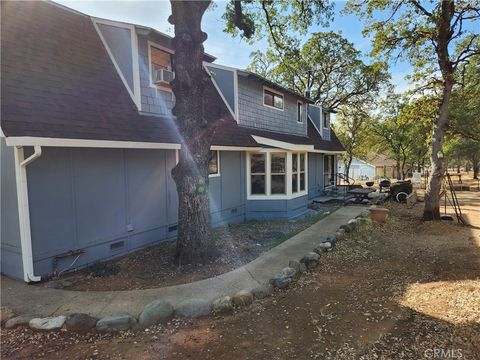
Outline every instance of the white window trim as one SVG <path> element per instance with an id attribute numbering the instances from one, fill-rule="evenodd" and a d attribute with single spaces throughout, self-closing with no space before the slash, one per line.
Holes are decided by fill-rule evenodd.
<path id="1" fill-rule="evenodd" d="M 210 150 L 212 151 L 216 151 L 217 155 L 217 173 L 207 175 L 209 176 L 209 178 L 219 177 L 221 176 L 220 161 L 220 150 Z"/>
<path id="2" fill-rule="evenodd" d="M 169 92 L 173 93 L 173 92 L 172 88 L 160 85 L 158 85 L 154 84 L 152 80 L 153 76 L 152 72 L 151 53 L 151 47 L 155 47 L 159 50 L 166 52 L 172 55 L 175 53 L 173 50 L 161 45 L 151 41 L 147 41 L 148 53 L 148 66 L 149 82 L 149 86 L 155 89 L 160 89 L 160 90 Z M 169 70 L 173 72 L 173 67 Z"/>
<path id="3" fill-rule="evenodd" d="M 305 153 L 305 190 L 292 193 L 291 181 L 292 177 L 292 151 L 284 149 L 263 149 L 262 151 L 254 152 L 246 152 L 247 200 L 288 200 L 307 195 L 308 193 L 308 151 L 301 151 L 297 153 Z M 280 153 L 287 153 L 286 164 L 286 194 L 271 194 L 271 156 L 270 154 L 275 152 Z M 251 194 L 251 166 L 250 155 L 254 153 L 265 153 L 266 156 L 265 161 L 265 178 L 266 194 Z"/>
<path id="4" fill-rule="evenodd" d="M 296 111 L 297 121 L 298 124 L 303 124 L 304 122 L 304 114 L 305 112 L 304 107 L 304 103 L 302 101 L 298 100 L 297 101 L 297 107 Z M 301 106 L 300 118 L 301 120 L 299 122 L 298 115 L 298 107 L 299 103 Z"/>
<path id="5" fill-rule="evenodd" d="M 263 106 L 283 112 L 285 107 L 285 98 L 284 94 L 274 89 L 270 88 L 266 86 L 263 86 L 262 97 L 262 102 Z M 282 96 L 283 101 L 282 104 L 283 104 L 282 108 L 279 108 L 265 104 L 264 99 L 265 99 L 264 94 L 265 96 L 265 90 L 269 91 L 276 94 L 280 96 Z"/>

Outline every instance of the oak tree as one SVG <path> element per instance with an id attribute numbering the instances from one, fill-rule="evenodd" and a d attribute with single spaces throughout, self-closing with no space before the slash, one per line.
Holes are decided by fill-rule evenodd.
<path id="1" fill-rule="evenodd" d="M 480 4 L 475 0 L 451 0 L 422 2 L 415 0 L 350 0 L 346 9 L 366 19 L 365 36 L 373 35 L 373 47 L 372 54 L 388 60 L 395 59 L 403 59 L 409 61 L 414 67 L 414 80 L 423 81 L 423 87 L 439 86 L 441 94 L 431 132 L 431 172 L 426 191 L 423 218 L 429 220 L 440 218 L 440 193 L 445 169 L 442 154 L 444 138 L 449 122 L 448 114 L 451 96 L 455 81 L 455 75 L 461 64 L 480 53 L 477 40 L 479 36 L 477 23 L 480 18 Z"/>

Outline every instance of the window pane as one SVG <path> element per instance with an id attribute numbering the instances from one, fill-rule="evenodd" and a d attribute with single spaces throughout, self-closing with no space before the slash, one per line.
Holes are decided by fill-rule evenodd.
<path id="1" fill-rule="evenodd" d="M 153 67 L 154 70 L 163 69 L 171 69 L 171 54 L 161 50 L 154 47 L 151 47 L 151 59 Z"/>
<path id="2" fill-rule="evenodd" d="M 250 155 L 251 163 L 251 173 L 265 173 L 265 154 L 252 154 Z"/>
<path id="3" fill-rule="evenodd" d="M 269 92 L 266 89 L 264 92 L 264 103 L 265 105 L 274 106 L 274 97 L 273 93 Z"/>
<path id="4" fill-rule="evenodd" d="M 296 154 L 292 154 L 292 172 L 297 172 L 298 166 L 298 155 Z"/>
<path id="5" fill-rule="evenodd" d="M 283 109 L 283 96 L 277 95 L 275 95 L 274 98 L 274 105 L 276 108 Z"/>
<path id="6" fill-rule="evenodd" d="M 218 156 L 217 151 L 210 151 L 210 156 L 208 168 L 209 174 L 217 174 L 218 172 Z"/>
<path id="7" fill-rule="evenodd" d="M 301 103 L 297 103 L 297 122 L 303 122 L 302 111 L 302 105 Z"/>
<path id="8" fill-rule="evenodd" d="M 303 153 L 301 154 L 300 155 L 300 171 L 305 171 L 305 154 Z"/>
<path id="9" fill-rule="evenodd" d="M 272 175 L 271 178 L 271 194 L 284 194 L 286 193 L 285 188 L 285 175 Z"/>
<path id="10" fill-rule="evenodd" d="M 286 163 L 286 153 L 272 153 L 271 156 L 271 173 L 285 173 Z"/>
<path id="11" fill-rule="evenodd" d="M 305 173 L 301 173 L 300 176 L 300 191 L 304 191 L 305 189 Z"/>
<path id="12" fill-rule="evenodd" d="M 295 193 L 298 191 L 298 174 L 292 174 L 292 192 Z"/>
<path id="13" fill-rule="evenodd" d="M 251 178 L 251 194 L 265 194 L 265 175 L 252 175 Z"/>

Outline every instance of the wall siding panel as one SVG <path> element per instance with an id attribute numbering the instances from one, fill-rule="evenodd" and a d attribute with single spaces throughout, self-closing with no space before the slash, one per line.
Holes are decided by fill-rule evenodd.
<path id="1" fill-rule="evenodd" d="M 13 277 L 19 278 L 23 278 L 23 267 L 21 253 L 21 244 L 18 211 L 15 170 L 14 151 L 12 147 L 6 147 L 5 138 L 0 137 L 0 209 L 1 268 L 1 272 Z"/>
<path id="2" fill-rule="evenodd" d="M 297 123 L 297 98 L 288 94 L 284 94 L 284 111 L 276 110 L 263 105 L 263 87 L 262 83 L 244 78 L 239 76 L 238 80 L 239 92 L 239 124 L 243 126 L 277 132 L 305 136 L 306 134 L 306 111 L 304 111 L 304 119 L 303 123 Z"/>

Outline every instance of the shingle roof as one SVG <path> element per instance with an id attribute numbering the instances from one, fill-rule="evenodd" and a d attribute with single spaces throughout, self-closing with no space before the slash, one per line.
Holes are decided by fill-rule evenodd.
<path id="1" fill-rule="evenodd" d="M 174 116 L 156 116 L 140 114 L 117 72 L 93 25 L 90 17 L 44 1 L 32 2 L 19 2 L 9 1 L 1 3 L 2 17 L 1 90 L 2 94 L 1 113 L 1 127 L 6 137 L 24 136 L 100 140 L 171 143 L 181 143 Z M 257 135 L 294 144 L 305 144 L 314 145 L 316 150 L 340 151 L 344 149 L 332 131 L 332 141 L 324 141 L 309 121 L 307 137 L 277 133 L 241 127 L 235 121 L 213 85 L 209 84 L 205 92 L 204 103 L 208 119 L 214 130 L 213 145 L 226 146 L 259 147 L 251 135 Z"/>
<path id="2" fill-rule="evenodd" d="M 178 143 L 179 139 L 172 118 L 140 115 L 112 63 L 89 17 L 69 11 L 47 2 L 19 2 L 9 1 L 1 3 L 2 15 L 2 25 L 1 40 L 2 46 L 1 63 L 2 83 L 1 126 L 5 136 L 29 136 L 66 138 Z"/>

